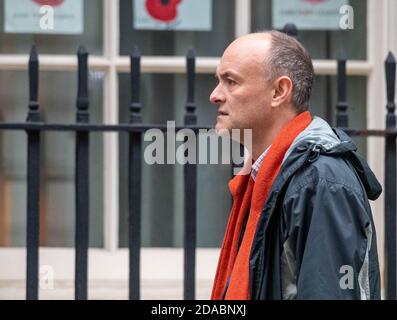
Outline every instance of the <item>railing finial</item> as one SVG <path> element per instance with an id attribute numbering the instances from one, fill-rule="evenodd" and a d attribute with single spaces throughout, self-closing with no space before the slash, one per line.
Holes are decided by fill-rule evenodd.
<path id="1" fill-rule="evenodd" d="M 135 46 L 132 53 L 130 57 L 130 61 L 131 89 L 130 115 L 130 123 L 138 123 L 142 122 L 141 108 L 140 95 L 140 86 L 141 64 L 141 54 L 139 48 Z"/>
<path id="2" fill-rule="evenodd" d="M 385 62 L 385 73 L 386 79 L 387 101 L 387 115 L 389 116 L 393 116 L 394 118 L 394 127 L 395 125 L 395 108 L 396 106 L 394 101 L 395 99 L 395 91 L 396 69 L 396 61 L 394 56 L 392 52 L 389 52 Z"/>
<path id="3" fill-rule="evenodd" d="M 38 100 L 39 73 L 39 63 L 38 54 L 35 46 L 33 45 L 31 49 L 30 54 L 28 66 L 29 82 L 29 95 L 28 112 L 27 121 L 37 122 L 40 121 L 40 116 Z"/>
<path id="4" fill-rule="evenodd" d="M 196 58 L 194 49 L 189 49 L 186 57 L 187 77 L 187 101 L 186 105 L 185 124 L 188 125 L 192 124 L 196 124 L 197 121 L 195 112 L 196 108 L 195 101 L 195 92 L 196 62 Z"/>
<path id="5" fill-rule="evenodd" d="M 88 122 L 89 120 L 88 107 L 89 109 L 88 88 L 88 53 L 84 46 L 80 46 L 77 54 L 78 60 L 78 90 L 76 102 L 77 112 L 77 122 Z"/>
<path id="6" fill-rule="evenodd" d="M 282 31 L 288 35 L 293 37 L 296 38 L 298 37 L 298 31 L 296 25 L 293 23 L 286 23 Z"/>
<path id="7" fill-rule="evenodd" d="M 336 126 L 342 128 L 348 128 L 348 117 L 347 113 L 348 105 L 346 99 L 346 63 L 347 57 L 344 51 L 340 51 L 338 54 L 337 63 L 337 77 L 338 98 L 336 108 L 337 106 L 336 122 Z"/>

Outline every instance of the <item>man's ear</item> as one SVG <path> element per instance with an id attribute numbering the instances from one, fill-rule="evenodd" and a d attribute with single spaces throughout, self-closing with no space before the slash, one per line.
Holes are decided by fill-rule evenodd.
<path id="1" fill-rule="evenodd" d="M 272 98 L 271 103 L 272 108 L 273 107 L 278 107 L 281 105 L 286 102 L 290 102 L 291 101 L 292 91 L 292 80 L 287 76 L 282 76 L 278 78 L 273 82 Z"/>

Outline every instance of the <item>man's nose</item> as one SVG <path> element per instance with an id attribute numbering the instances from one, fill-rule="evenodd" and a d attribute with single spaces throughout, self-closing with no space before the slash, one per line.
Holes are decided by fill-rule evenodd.
<path id="1" fill-rule="evenodd" d="M 224 102 L 225 100 L 225 98 L 219 87 L 221 86 L 219 84 L 218 87 L 217 85 L 211 94 L 210 97 L 210 102 L 217 105 Z"/>

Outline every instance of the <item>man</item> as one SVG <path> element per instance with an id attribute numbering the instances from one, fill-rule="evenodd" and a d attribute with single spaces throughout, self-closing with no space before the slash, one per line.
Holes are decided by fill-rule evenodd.
<path id="1" fill-rule="evenodd" d="M 368 199 L 376 200 L 382 191 L 378 181 L 364 160 L 355 152 L 357 148 L 349 137 L 341 130 L 334 130 L 321 118 L 311 116 L 308 110 L 314 75 L 311 59 L 304 47 L 295 39 L 277 31 L 246 35 L 234 41 L 225 51 L 216 72 L 219 82 L 210 97 L 211 102 L 218 106 L 216 129 L 219 133 L 229 132 L 233 129 L 252 129 L 252 158 L 254 162 L 250 175 L 236 175 L 229 184 L 233 199 L 233 205 L 222 246 L 211 299 L 380 299 L 380 281 L 375 228 Z"/>

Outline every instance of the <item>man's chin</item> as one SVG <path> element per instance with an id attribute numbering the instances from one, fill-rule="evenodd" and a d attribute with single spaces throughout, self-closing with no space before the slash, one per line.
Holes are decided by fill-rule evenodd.
<path id="1" fill-rule="evenodd" d="M 218 123 L 215 127 L 216 134 L 220 136 L 230 136 L 230 131 L 229 129 L 222 126 L 219 126 Z"/>

